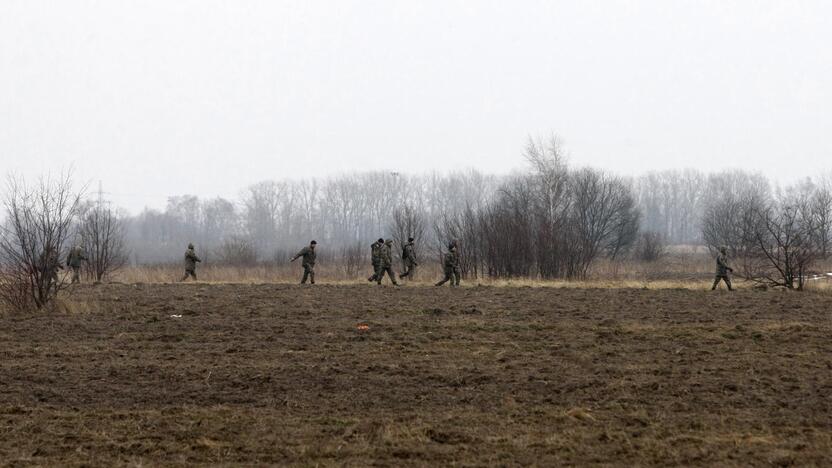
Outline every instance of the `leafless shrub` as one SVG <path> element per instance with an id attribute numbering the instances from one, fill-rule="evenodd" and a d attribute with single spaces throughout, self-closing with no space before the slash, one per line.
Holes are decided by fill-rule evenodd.
<path id="1" fill-rule="evenodd" d="M 533 169 L 532 174 L 511 178 L 502 186 L 493 201 L 475 209 L 469 206 L 463 211 L 445 215 L 435 224 L 436 238 L 443 243 L 453 239 L 459 240 L 463 273 L 476 275 L 481 272 L 494 277 L 527 277 L 584 279 L 594 261 L 604 256 L 614 258 L 631 247 L 638 231 L 640 217 L 630 185 L 623 179 L 592 169 L 569 171 L 556 138 L 547 143 L 530 141 L 525 154 Z"/>
<path id="2" fill-rule="evenodd" d="M 11 176 L 8 180 L 4 202 L 6 221 L 0 232 L 0 270 L 2 277 L 0 284 L 0 300 L 11 309 L 23 311 L 46 307 L 66 285 L 58 274 L 61 254 L 71 234 L 71 228 L 80 204 L 81 194 L 72 184 L 70 172 L 56 178 L 46 177 L 31 187 L 23 178 Z"/>
<path id="3" fill-rule="evenodd" d="M 426 225 L 424 214 L 413 204 L 407 202 L 392 212 L 392 218 L 389 229 L 398 248 L 397 253 L 398 258 L 401 259 L 401 249 L 408 240 L 409 236 L 417 240 L 415 244 L 417 259 L 419 249 L 425 239 Z"/>
<path id="4" fill-rule="evenodd" d="M 251 241 L 245 238 L 233 236 L 227 239 L 217 248 L 215 255 L 217 264 L 238 267 L 251 267 L 257 265 L 258 261 L 258 257 L 257 250 Z"/>
<path id="5" fill-rule="evenodd" d="M 81 221 L 79 227 L 79 235 L 82 240 L 82 247 L 88 258 L 85 268 L 87 275 L 97 282 L 101 281 L 108 275 L 123 267 L 127 262 L 128 256 L 125 244 L 125 224 L 122 217 L 113 209 L 101 201 L 81 208 Z"/>
<path id="6" fill-rule="evenodd" d="M 368 262 L 365 251 L 367 250 L 362 243 L 356 243 L 350 246 L 344 247 L 341 250 L 341 261 L 344 271 L 345 277 L 352 277 L 357 276 L 360 271 L 365 270 Z"/>
<path id="7" fill-rule="evenodd" d="M 758 196 L 747 196 L 740 198 L 726 198 L 708 207 L 703 222 L 703 237 L 713 252 L 720 246 L 727 246 L 738 264 L 740 275 L 751 281 L 767 285 L 802 290 L 808 270 L 819 259 L 823 258 L 826 225 L 825 216 L 821 211 L 825 204 L 824 193 L 792 188 L 789 193 L 773 200 L 766 200 Z"/>
<path id="8" fill-rule="evenodd" d="M 821 251 L 816 241 L 817 226 L 813 221 L 810 213 L 811 207 L 807 200 L 801 200 L 794 203 L 786 202 L 755 212 L 759 219 L 754 236 L 755 242 L 753 256 L 757 261 L 757 266 L 749 277 L 756 282 L 800 290 L 804 288 L 806 276 L 810 268 L 821 257 Z"/>
<path id="9" fill-rule="evenodd" d="M 647 231 L 639 234 L 634 251 L 634 258 L 644 262 L 656 262 L 666 255 L 667 251 L 667 244 L 663 236 L 657 232 Z"/>

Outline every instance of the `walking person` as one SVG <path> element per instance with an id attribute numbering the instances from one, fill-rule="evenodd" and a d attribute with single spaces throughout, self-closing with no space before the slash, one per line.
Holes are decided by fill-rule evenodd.
<path id="1" fill-rule="evenodd" d="M 404 264 L 405 270 L 399 277 L 412 279 L 418 264 L 416 260 L 415 252 L 414 237 L 409 237 L 407 243 L 403 246 L 402 259 Z"/>
<path id="2" fill-rule="evenodd" d="M 76 245 L 70 249 L 67 258 L 67 264 L 72 270 L 72 275 L 71 284 L 80 283 L 80 270 L 83 262 L 89 261 L 80 245 Z"/>
<path id="3" fill-rule="evenodd" d="M 58 270 L 63 270 L 64 266 L 61 264 L 59 255 L 57 249 L 51 246 L 47 246 L 38 258 L 38 266 L 40 270 L 41 277 L 48 280 L 47 285 L 57 288 L 61 282 L 58 276 Z"/>
<path id="4" fill-rule="evenodd" d="M 444 277 L 442 280 L 435 284 L 435 286 L 441 286 L 450 280 L 452 288 L 460 285 L 460 279 L 461 273 L 460 262 L 457 247 L 455 242 L 451 242 L 448 247 L 448 251 L 443 258 L 443 265 Z"/>
<path id="5" fill-rule="evenodd" d="M 395 274 L 392 267 L 393 263 L 392 256 L 392 246 L 393 242 L 391 238 L 385 241 L 380 250 L 381 261 L 379 271 L 376 279 L 378 285 L 381 285 L 385 273 L 389 276 L 393 285 L 398 286 Z"/>
<path id="6" fill-rule="evenodd" d="M 190 243 L 185 253 L 184 260 L 185 258 L 185 273 L 181 281 L 184 282 L 190 277 L 197 281 L 196 268 L 196 264 L 201 262 L 201 259 L 196 255 L 194 245 Z"/>
<path id="7" fill-rule="evenodd" d="M 732 291 L 732 283 L 729 275 L 734 271 L 728 264 L 727 247 L 720 247 L 719 254 L 716 259 L 716 270 L 714 282 L 711 290 L 715 290 L 719 286 L 720 281 L 724 281 L 729 291 Z"/>
<path id="8" fill-rule="evenodd" d="M 368 276 L 368 281 L 371 282 L 376 281 L 378 277 L 381 264 L 381 249 L 384 244 L 384 239 L 380 238 L 377 241 L 371 244 L 371 262 L 373 270 L 373 274 L 369 277 Z"/>
<path id="9" fill-rule="evenodd" d="M 289 260 L 292 262 L 302 257 L 303 276 L 300 284 L 305 284 L 309 279 L 311 284 L 315 284 L 315 277 L 314 268 L 316 260 L 316 253 L 315 251 L 317 243 L 315 240 L 312 240 L 309 246 L 305 247 Z"/>

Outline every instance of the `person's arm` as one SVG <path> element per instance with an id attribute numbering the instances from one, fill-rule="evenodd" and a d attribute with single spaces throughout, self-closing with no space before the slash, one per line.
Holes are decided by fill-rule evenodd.
<path id="1" fill-rule="evenodd" d="M 302 249 L 302 250 L 295 255 L 295 256 L 290 259 L 290 262 L 293 262 L 305 254 L 305 249 Z"/>

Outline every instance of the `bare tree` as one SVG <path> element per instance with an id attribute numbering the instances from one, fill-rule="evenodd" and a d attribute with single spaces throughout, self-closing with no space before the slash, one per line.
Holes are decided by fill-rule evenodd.
<path id="1" fill-rule="evenodd" d="M 362 243 L 357 242 L 353 244 L 354 245 L 342 247 L 341 252 L 341 261 L 346 277 L 354 277 L 366 266 L 365 249 Z"/>
<path id="2" fill-rule="evenodd" d="M 7 220 L 0 234 L 0 300 L 13 309 L 20 310 L 41 309 L 49 304 L 67 284 L 58 275 L 61 254 L 72 233 L 72 224 L 78 212 L 82 192 L 74 188 L 70 171 L 56 178 L 49 177 L 41 178 L 37 184 L 30 187 L 23 178 L 13 176 L 8 179 L 7 192 L 4 202 Z"/>
<path id="3" fill-rule="evenodd" d="M 816 226 L 806 213 L 810 208 L 806 199 L 793 203 L 782 203 L 778 206 L 772 206 L 756 212 L 760 220 L 754 235 L 755 243 L 755 253 L 762 267 L 757 269 L 751 279 L 755 281 L 788 288 L 802 290 L 805 284 L 806 276 L 810 268 L 821 254 L 814 240 Z"/>
<path id="4" fill-rule="evenodd" d="M 813 183 L 810 187 L 806 187 L 801 191 L 805 195 L 810 194 L 810 199 L 805 207 L 804 216 L 814 227 L 812 234 L 818 249 L 820 258 L 826 260 L 832 253 L 832 179 L 822 179 L 820 184 L 816 186 Z"/>
<path id="5" fill-rule="evenodd" d="M 258 255 L 257 250 L 249 239 L 236 236 L 231 236 L 222 242 L 222 243 L 216 250 L 215 254 L 218 264 L 239 267 L 249 267 L 256 266 L 258 262 Z"/>
<path id="6" fill-rule="evenodd" d="M 95 282 L 101 282 L 106 276 L 123 267 L 129 259 L 125 243 L 125 224 L 122 217 L 112 208 L 104 202 L 100 201 L 82 208 L 80 217 L 79 234 L 83 249 L 87 256 L 86 272 Z"/>
<path id="7" fill-rule="evenodd" d="M 654 262 L 659 260 L 667 254 L 667 243 L 662 234 L 652 231 L 640 232 L 634 251 L 634 257 L 640 261 L 649 262 Z"/>
<path id="8" fill-rule="evenodd" d="M 399 247 L 398 258 L 401 259 L 401 249 L 408 240 L 408 238 L 412 237 L 417 240 L 416 245 L 416 255 L 418 259 L 418 249 L 423 243 L 425 239 L 426 225 L 423 213 L 412 204 L 407 203 L 402 205 L 393 212 L 389 228 L 394 240 Z"/>
<path id="9" fill-rule="evenodd" d="M 635 240 L 635 234 L 638 230 L 640 215 L 636 207 L 634 197 L 626 183 L 621 179 L 593 169 L 582 169 L 573 175 L 570 190 L 573 195 L 570 212 L 568 241 L 573 247 L 569 257 L 566 274 L 567 278 L 585 278 L 592 263 L 605 251 L 613 255 L 622 250 L 626 250 Z"/>

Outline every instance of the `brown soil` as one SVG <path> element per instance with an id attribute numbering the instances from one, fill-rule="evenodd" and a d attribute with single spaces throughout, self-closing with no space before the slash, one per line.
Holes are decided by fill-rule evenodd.
<path id="1" fill-rule="evenodd" d="M 162 464 L 421 465 L 830 465 L 832 456 L 832 296 L 817 293 L 697 291 L 470 287 L 456 290 L 419 287 L 244 285 L 87 285 L 68 294 L 64 312 L 0 315 L 0 460 L 7 465 L 158 465 Z"/>

